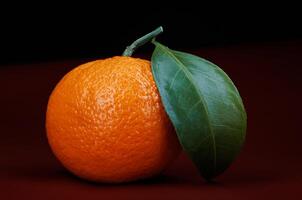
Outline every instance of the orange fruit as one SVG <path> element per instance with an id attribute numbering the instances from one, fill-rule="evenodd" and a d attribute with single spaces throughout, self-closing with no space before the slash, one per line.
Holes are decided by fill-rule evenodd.
<path id="1" fill-rule="evenodd" d="M 46 125 L 48 141 L 55 155 L 67 169 L 76 175 L 85 179 L 101 182 L 121 182 L 137 180 L 153 176 L 159 173 L 172 161 L 176 158 L 181 149 L 174 129 L 162 105 L 158 91 L 151 72 L 150 62 L 142 59 L 120 56 L 94 61 L 81 65 L 70 72 L 57 84 L 49 99 L 46 118 Z"/>

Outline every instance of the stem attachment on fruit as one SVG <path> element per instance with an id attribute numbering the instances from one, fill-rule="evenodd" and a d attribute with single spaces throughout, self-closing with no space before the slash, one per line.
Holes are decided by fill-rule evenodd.
<path id="1" fill-rule="evenodd" d="M 131 56 L 136 49 L 141 46 L 153 39 L 157 36 L 163 32 L 163 29 L 162 26 L 159 27 L 153 31 L 147 34 L 133 42 L 129 47 L 128 45 L 122 55 L 125 56 Z"/>

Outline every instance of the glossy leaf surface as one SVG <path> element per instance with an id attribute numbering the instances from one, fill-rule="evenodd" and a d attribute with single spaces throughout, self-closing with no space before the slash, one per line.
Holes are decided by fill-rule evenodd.
<path id="1" fill-rule="evenodd" d="M 154 41 L 155 47 L 152 57 L 152 70 L 155 81 L 159 90 L 164 107 L 174 126 L 181 144 L 184 150 L 195 164 L 199 170 L 202 176 L 209 180 L 226 170 L 239 152 L 244 141 L 246 129 L 246 113 L 240 96 L 235 86 L 229 77 L 216 65 L 204 59 L 190 54 L 172 50 L 161 44 Z"/>

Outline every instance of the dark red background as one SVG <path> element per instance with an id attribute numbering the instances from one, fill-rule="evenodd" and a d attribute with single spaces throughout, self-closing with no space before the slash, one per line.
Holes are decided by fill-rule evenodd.
<path id="1" fill-rule="evenodd" d="M 203 181 L 194 167 L 187 158 L 183 155 L 159 177 L 149 180 L 119 185 L 97 184 L 84 181 L 73 176 L 66 171 L 54 157 L 47 143 L 44 126 L 46 106 L 49 94 L 61 77 L 67 72 L 76 66 L 89 60 L 80 59 L 35 63 L 7 65 L 0 68 L 0 125 L 0 199 L 116 199 L 120 198 L 127 199 L 238 199 L 301 199 L 302 191 L 302 150 L 301 105 L 302 41 L 293 40 L 282 42 L 271 42 L 229 46 L 218 48 L 184 49 L 208 59 L 222 67 L 230 76 L 237 86 L 243 98 L 248 116 L 248 129 L 246 143 L 241 154 L 231 167 L 213 183 L 209 184 Z"/>

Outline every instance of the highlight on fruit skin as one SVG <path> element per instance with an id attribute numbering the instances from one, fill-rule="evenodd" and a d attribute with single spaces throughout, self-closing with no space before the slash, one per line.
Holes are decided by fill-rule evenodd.
<path id="1" fill-rule="evenodd" d="M 62 78 L 53 91 L 49 99 L 46 118 L 47 137 L 52 150 L 61 163 L 74 174 L 82 178 L 93 181 L 114 183 L 131 181 L 151 177 L 160 173 L 177 157 L 181 150 L 178 140 L 173 127 L 163 108 L 151 71 L 150 61 L 136 58 L 121 56 L 90 62 L 77 67 Z"/>

